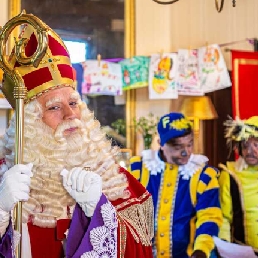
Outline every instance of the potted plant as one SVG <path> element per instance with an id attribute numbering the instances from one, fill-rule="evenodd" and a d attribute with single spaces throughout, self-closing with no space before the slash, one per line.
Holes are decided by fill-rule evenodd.
<path id="1" fill-rule="evenodd" d="M 133 120 L 136 131 L 142 134 L 144 142 L 144 148 L 145 150 L 150 149 L 153 137 L 153 136 L 156 132 L 157 129 L 156 129 L 159 118 L 154 116 L 154 114 L 153 113 L 149 113 L 147 116 L 143 116 L 138 118 L 139 119 L 134 118 Z"/>

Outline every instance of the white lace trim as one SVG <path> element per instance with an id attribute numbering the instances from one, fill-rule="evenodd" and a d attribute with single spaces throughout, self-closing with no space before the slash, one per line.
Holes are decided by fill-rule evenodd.
<path id="1" fill-rule="evenodd" d="M 146 150 L 142 151 L 142 161 L 152 176 L 153 175 L 157 175 L 157 173 L 161 173 L 165 168 L 165 162 L 160 159 L 158 155 L 158 151 L 154 151 L 150 149 L 148 150 Z"/>
<path id="2" fill-rule="evenodd" d="M 188 180 L 199 170 L 203 167 L 206 162 L 208 162 L 209 159 L 206 156 L 202 155 L 198 155 L 192 154 L 187 164 L 185 165 L 179 166 L 179 172 L 183 179 Z"/>
<path id="3" fill-rule="evenodd" d="M 21 235 L 18 231 L 14 230 L 13 233 L 13 244 L 14 248 L 13 249 L 15 250 L 19 243 L 21 238 Z"/>
<path id="4" fill-rule="evenodd" d="M 205 163 L 209 160 L 206 156 L 202 155 L 198 155 L 192 154 L 187 164 L 185 165 L 179 166 L 179 172 L 183 179 L 188 180 L 200 169 L 204 166 Z M 165 162 L 160 159 L 158 155 L 158 151 L 148 150 L 144 150 L 142 153 L 142 160 L 147 169 L 149 170 L 151 175 L 156 175 L 161 172 L 165 170 Z"/>
<path id="5" fill-rule="evenodd" d="M 117 256 L 117 231 L 118 223 L 116 217 L 116 211 L 115 209 L 110 202 L 107 203 L 102 205 L 101 208 L 101 212 L 104 223 L 104 225 L 93 229 L 90 232 L 90 241 L 93 247 L 93 251 L 86 252 L 80 257 L 83 258 L 116 258 Z"/>
<path id="6" fill-rule="evenodd" d="M 240 172 L 243 171 L 243 170 L 248 168 L 248 165 L 242 157 L 240 156 L 235 163 L 235 169 Z"/>

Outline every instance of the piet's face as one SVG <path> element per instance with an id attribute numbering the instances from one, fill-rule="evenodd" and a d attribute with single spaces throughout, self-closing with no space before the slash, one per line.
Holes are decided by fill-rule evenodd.
<path id="1" fill-rule="evenodd" d="M 81 118 L 81 112 L 78 104 L 79 102 L 79 97 L 74 90 L 70 87 L 62 87 L 62 88 L 51 90 L 38 98 L 38 102 L 42 105 L 43 114 L 42 121 L 54 130 L 59 126 L 62 122 Z M 68 135 L 74 132 L 79 128 L 69 128 L 64 131 L 64 135 Z"/>
<path id="2" fill-rule="evenodd" d="M 257 138 L 251 137 L 253 138 L 249 138 L 247 141 L 243 141 L 241 142 L 242 156 L 247 164 L 251 166 L 255 166 L 258 165 L 258 138 Z"/>
<path id="3" fill-rule="evenodd" d="M 183 165 L 187 164 L 191 155 L 193 151 L 193 135 L 192 133 L 190 134 L 182 137 L 176 138 L 174 144 L 169 144 L 167 143 L 163 145 L 165 146 L 161 146 L 161 150 L 163 151 L 163 158 L 164 158 L 166 162 L 171 163 L 169 164 Z"/>

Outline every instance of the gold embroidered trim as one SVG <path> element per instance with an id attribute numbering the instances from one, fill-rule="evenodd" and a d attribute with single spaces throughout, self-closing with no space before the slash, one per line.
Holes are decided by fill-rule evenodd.
<path id="1" fill-rule="evenodd" d="M 136 203 L 140 202 L 150 194 L 147 192 L 146 191 L 143 195 L 138 198 L 132 198 L 127 201 L 124 202 L 116 206 L 116 210 L 118 210 L 134 202 L 138 202 Z"/>
<path id="2" fill-rule="evenodd" d="M 132 235 L 137 243 L 141 242 L 144 246 L 151 246 L 152 244 L 152 239 L 154 235 L 154 219 L 153 204 L 152 197 L 150 196 L 141 204 L 137 203 L 130 206 L 121 211 L 117 211 L 118 214 L 121 219 L 129 229 Z M 144 193 L 144 195 L 140 197 L 143 199 L 145 195 Z M 139 200 L 139 199 L 136 198 L 134 199 Z"/>
<path id="3" fill-rule="evenodd" d="M 126 226 L 122 219 L 118 214 L 117 217 L 120 227 L 120 252 L 119 257 L 122 258 L 123 258 L 125 254 L 126 244 L 127 235 Z"/>

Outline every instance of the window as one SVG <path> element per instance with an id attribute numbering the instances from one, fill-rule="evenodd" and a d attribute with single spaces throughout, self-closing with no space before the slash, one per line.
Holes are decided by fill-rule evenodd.
<path id="1" fill-rule="evenodd" d="M 72 64 L 73 63 L 78 63 L 82 62 L 86 60 L 87 48 L 87 43 L 84 42 L 68 41 L 65 40 L 64 42 L 69 52 Z"/>

